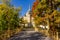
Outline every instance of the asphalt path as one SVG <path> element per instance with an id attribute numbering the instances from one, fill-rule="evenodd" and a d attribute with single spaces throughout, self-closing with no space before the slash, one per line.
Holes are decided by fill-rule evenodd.
<path id="1" fill-rule="evenodd" d="M 44 35 L 44 34 L 38 32 L 32 31 L 23 31 L 10 37 L 8 40 L 51 40 L 53 39 L 49 37 Z"/>

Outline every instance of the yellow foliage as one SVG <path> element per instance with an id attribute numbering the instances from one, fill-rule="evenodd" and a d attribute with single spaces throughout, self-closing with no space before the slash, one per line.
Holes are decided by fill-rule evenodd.
<path id="1" fill-rule="evenodd" d="M 40 1 L 44 3 L 47 1 L 45 0 Z"/>
<path id="2" fill-rule="evenodd" d="M 7 10 L 5 9 L 8 9 L 8 6 L 4 4 L 0 4 L 0 12 L 3 13 L 1 12 L 6 12 Z"/>
<path id="3" fill-rule="evenodd" d="M 59 23 L 60 23 L 60 19 L 58 19 L 54 22 Z"/>

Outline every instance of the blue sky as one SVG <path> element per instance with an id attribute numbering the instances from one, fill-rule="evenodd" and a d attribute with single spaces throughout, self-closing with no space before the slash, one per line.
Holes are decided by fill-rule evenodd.
<path id="1" fill-rule="evenodd" d="M 33 2 L 36 0 L 12 0 L 11 3 L 13 5 L 16 7 L 17 7 L 21 6 L 22 8 L 21 13 L 20 11 L 20 15 L 22 15 L 23 16 L 27 11 L 29 7 L 29 4 L 32 9 Z"/>

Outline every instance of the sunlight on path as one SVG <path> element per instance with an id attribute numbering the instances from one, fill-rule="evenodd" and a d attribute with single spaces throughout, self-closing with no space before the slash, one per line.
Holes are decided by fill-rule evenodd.
<path id="1" fill-rule="evenodd" d="M 38 32 L 38 28 L 36 27 L 34 27 L 34 29 L 37 33 Z"/>
<path id="2" fill-rule="evenodd" d="M 41 33 L 34 31 L 23 31 L 15 35 L 8 39 L 9 40 L 53 40 L 49 37 L 48 37 Z"/>

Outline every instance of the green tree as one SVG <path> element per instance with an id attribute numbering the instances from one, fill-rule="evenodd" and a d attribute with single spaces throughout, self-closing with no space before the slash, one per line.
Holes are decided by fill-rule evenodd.
<path id="1" fill-rule="evenodd" d="M 6 3 L 0 4 L 0 31 L 8 29 L 13 29 L 19 26 L 19 14 L 18 14 L 20 10 L 20 6 L 19 8 L 15 8 L 13 5 L 12 7 L 8 1 L 8 3 L 9 5 L 6 4 Z M 5 1 L 6 1 L 7 0 L 5 0 Z"/>

